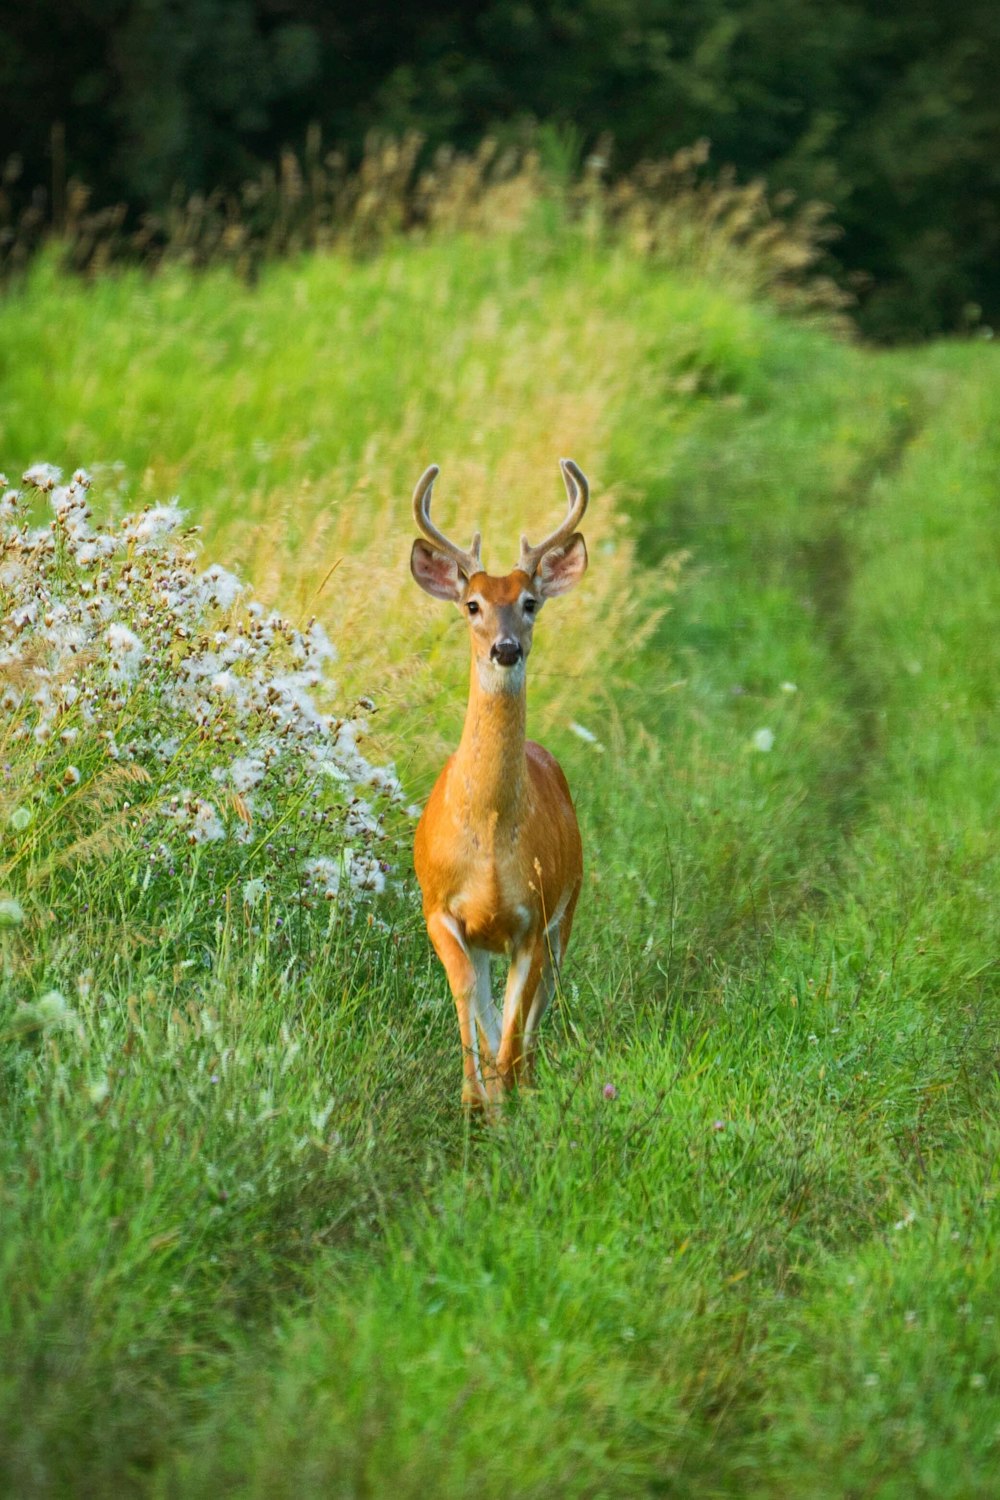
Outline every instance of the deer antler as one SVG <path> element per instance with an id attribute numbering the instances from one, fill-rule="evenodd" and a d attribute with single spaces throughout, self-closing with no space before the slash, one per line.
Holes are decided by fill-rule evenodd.
<path id="1" fill-rule="evenodd" d="M 569 499 L 569 509 L 563 523 L 540 543 L 532 546 L 525 535 L 521 537 L 521 550 L 518 568 L 530 577 L 534 575 L 543 556 L 548 552 L 559 546 L 573 534 L 583 517 L 589 500 L 589 486 L 586 478 L 578 466 L 572 459 L 564 458 L 559 461 Z"/>
<path id="2" fill-rule="evenodd" d="M 467 578 L 482 570 L 480 554 L 481 536 L 478 532 L 474 535 L 470 548 L 465 552 L 452 542 L 430 521 L 430 504 L 433 485 L 440 471 L 438 465 L 431 465 L 419 479 L 413 495 L 413 513 L 417 527 L 436 550 L 451 558 Z"/>

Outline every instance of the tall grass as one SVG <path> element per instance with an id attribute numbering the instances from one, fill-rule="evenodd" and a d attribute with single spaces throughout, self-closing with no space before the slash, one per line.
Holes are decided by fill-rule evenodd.
<path id="1" fill-rule="evenodd" d="M 791 194 L 770 194 L 761 179 L 740 185 L 730 167 L 710 176 L 707 139 L 659 160 L 644 161 L 619 178 L 609 175 L 611 141 L 603 142 L 579 165 L 570 139 L 544 127 L 527 146 L 502 145 L 487 136 L 473 154 L 441 146 L 429 160 L 417 132 L 398 139 L 372 134 L 356 167 L 338 149 L 325 149 L 317 126 L 312 127 L 301 156 L 290 149 L 237 192 L 186 193 L 178 187 L 165 211 L 145 214 L 138 224 L 123 203 L 92 210 L 87 185 L 73 179 L 50 218 L 46 191 L 38 188 L 18 209 L 20 163 L 12 157 L 0 175 L 0 276 L 16 277 L 49 240 L 57 241 L 66 268 L 98 275 L 114 264 L 230 265 L 242 278 L 254 279 L 264 263 L 314 250 L 371 255 L 401 235 L 422 239 L 461 233 L 487 237 L 570 224 L 591 244 L 619 243 L 656 263 L 696 266 L 703 275 L 737 281 L 749 294 L 764 294 L 783 305 L 838 321 L 854 299 L 822 271 L 825 248 L 838 234 L 823 203 L 796 204 Z"/>
<path id="2" fill-rule="evenodd" d="M 359 928 L 324 908 L 276 938 L 199 858 L 154 931 L 140 930 L 120 904 L 115 859 L 91 867 L 61 903 L 1 932 L 3 1017 L 0 1471 L 15 1494 L 467 1495 L 991 1496 L 997 1461 L 1000 1358 L 991 1296 L 996 1232 L 996 912 L 995 577 L 978 562 L 990 525 L 997 405 L 993 351 L 978 346 L 876 358 L 716 281 L 536 221 L 529 232 L 392 245 L 366 263 L 337 254 L 267 268 L 252 291 L 225 270 L 69 281 L 44 259 L 0 310 L 0 448 L 11 471 L 37 459 L 110 464 L 111 510 L 179 493 L 205 528 L 204 561 L 238 565 L 297 622 L 318 614 L 341 649 L 339 692 L 375 694 L 374 729 L 418 801 L 456 734 L 464 703 L 465 643 L 407 584 L 408 489 L 428 459 L 441 462 L 441 521 L 461 533 L 482 525 L 489 563 L 559 506 L 555 458 L 569 451 L 593 478 L 587 583 L 543 622 L 532 659 L 529 714 L 568 772 L 584 829 L 587 881 L 560 992 L 545 1026 L 540 1084 L 487 1133 L 461 1121 L 457 1030 L 405 879 Z"/>

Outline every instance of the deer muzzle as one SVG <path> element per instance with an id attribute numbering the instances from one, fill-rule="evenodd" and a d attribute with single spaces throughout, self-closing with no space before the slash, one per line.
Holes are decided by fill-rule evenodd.
<path id="1" fill-rule="evenodd" d="M 521 645 L 517 640 L 507 638 L 496 641 L 492 646 L 490 653 L 491 660 L 503 667 L 513 667 L 521 660 L 523 654 Z"/>

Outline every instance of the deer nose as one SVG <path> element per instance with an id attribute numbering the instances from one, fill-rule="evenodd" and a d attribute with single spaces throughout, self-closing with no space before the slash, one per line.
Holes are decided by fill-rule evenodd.
<path id="1" fill-rule="evenodd" d="M 509 638 L 496 641 L 491 648 L 491 658 L 503 667 L 510 667 L 516 665 L 522 656 L 522 649 L 519 642 Z"/>

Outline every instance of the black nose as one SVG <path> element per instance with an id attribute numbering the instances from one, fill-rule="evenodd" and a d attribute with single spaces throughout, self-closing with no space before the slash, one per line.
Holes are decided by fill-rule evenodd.
<path id="1" fill-rule="evenodd" d="M 516 664 L 521 659 L 522 651 L 520 643 L 511 639 L 503 639 L 494 643 L 491 648 L 491 658 L 501 666 L 510 667 Z"/>

